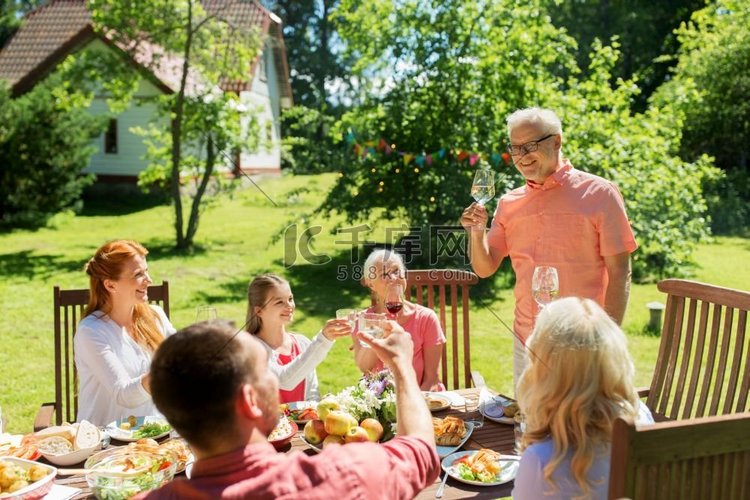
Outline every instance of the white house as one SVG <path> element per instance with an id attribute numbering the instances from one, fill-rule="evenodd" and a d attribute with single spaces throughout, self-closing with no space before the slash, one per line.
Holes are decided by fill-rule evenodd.
<path id="1" fill-rule="evenodd" d="M 207 12 L 229 20 L 240 28 L 258 28 L 263 41 L 263 51 L 249 73 L 247 81 L 232 83 L 232 90 L 237 91 L 241 100 L 258 121 L 264 144 L 271 144 L 256 151 L 244 151 L 225 162 L 228 167 L 238 167 L 246 172 L 278 172 L 280 168 L 280 111 L 293 105 L 281 20 L 253 0 L 202 0 L 202 5 Z M 83 49 L 100 50 L 114 50 L 126 57 L 108 38 L 94 32 L 84 0 L 52 0 L 49 4 L 39 7 L 27 15 L 22 26 L 0 51 L 0 78 L 7 80 L 15 96 L 23 94 L 48 75 L 68 55 Z M 146 127 L 156 113 L 154 104 L 146 102 L 144 98 L 177 91 L 178 78 L 168 71 L 150 72 L 136 57 L 129 60 L 140 73 L 139 87 L 129 108 L 110 121 L 107 131 L 94 141 L 97 150 L 85 171 L 95 173 L 100 181 L 131 181 L 147 166 L 146 149 L 143 138 L 132 133 L 130 129 L 136 126 Z M 102 113 L 106 111 L 105 97 L 97 94 L 90 109 L 92 113 Z"/>

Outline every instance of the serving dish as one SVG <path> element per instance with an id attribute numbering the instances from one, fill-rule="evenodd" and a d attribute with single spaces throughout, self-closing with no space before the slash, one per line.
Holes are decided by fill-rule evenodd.
<path id="1" fill-rule="evenodd" d="M 35 475 L 44 476 L 26 486 L 12 492 L 3 491 L 0 495 L 0 499 L 29 500 L 35 500 L 44 497 L 52 488 L 57 472 L 57 468 L 44 464 L 12 456 L 1 456 L 0 461 L 23 470 L 27 475 L 31 469 Z"/>
<path id="2" fill-rule="evenodd" d="M 172 479 L 176 471 L 177 461 L 173 452 L 162 448 L 158 451 L 148 451 L 126 447 L 120 447 L 102 451 L 91 456 L 85 463 L 85 468 L 90 470 L 86 473 L 86 480 L 95 496 L 100 499 L 113 500 L 125 500 L 140 492 L 155 489 L 159 487 Z"/>
<path id="3" fill-rule="evenodd" d="M 298 431 L 298 427 L 295 422 L 285 417 L 282 417 L 274 430 L 268 437 L 269 442 L 278 450 L 289 444 Z"/>
<path id="4" fill-rule="evenodd" d="M 455 446 L 436 445 L 437 451 L 441 459 L 452 454 L 458 450 L 464 445 L 471 435 L 474 429 L 474 423 L 469 421 L 465 421 L 464 424 L 466 429 L 466 433 L 459 443 Z"/>

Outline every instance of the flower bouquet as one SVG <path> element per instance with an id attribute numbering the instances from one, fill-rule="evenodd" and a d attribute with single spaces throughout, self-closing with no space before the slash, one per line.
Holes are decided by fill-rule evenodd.
<path id="1" fill-rule="evenodd" d="M 378 372 L 365 374 L 356 385 L 348 387 L 339 392 L 335 397 L 342 409 L 356 418 L 360 422 L 367 418 L 376 418 L 384 428 L 384 436 L 381 441 L 385 441 L 392 438 L 396 429 L 396 402 L 395 387 L 392 374 L 389 370 L 385 369 Z"/>

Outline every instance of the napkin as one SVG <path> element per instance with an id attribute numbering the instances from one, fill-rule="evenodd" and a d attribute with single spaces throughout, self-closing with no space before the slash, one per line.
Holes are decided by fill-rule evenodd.
<path id="1" fill-rule="evenodd" d="M 54 484 L 49 492 L 44 496 L 44 500 L 66 500 L 71 498 L 82 491 L 78 488 L 71 487 L 57 484 Z"/>
<path id="2" fill-rule="evenodd" d="M 451 391 L 443 391 L 435 393 L 446 398 L 450 400 L 451 406 L 456 407 L 465 405 L 466 399 L 462 396 L 455 392 Z"/>

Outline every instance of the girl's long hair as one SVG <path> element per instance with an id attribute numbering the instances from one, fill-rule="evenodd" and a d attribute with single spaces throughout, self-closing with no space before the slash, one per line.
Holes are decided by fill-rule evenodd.
<path id="1" fill-rule="evenodd" d="M 258 334 L 262 327 L 262 319 L 256 314 L 255 307 L 261 308 L 265 307 L 269 292 L 277 286 L 285 284 L 288 285 L 287 281 L 275 274 L 266 274 L 255 277 L 249 285 L 248 290 L 248 302 L 246 320 L 246 327 L 248 332 L 254 335 Z"/>
<path id="2" fill-rule="evenodd" d="M 553 472 L 572 451 L 571 471 L 584 496 L 589 495 L 591 486 L 586 476 L 601 446 L 610 442 L 614 419 L 620 416 L 636 417 L 638 412 L 638 396 L 633 384 L 634 368 L 628 351 L 625 335 L 613 320 L 593 300 L 570 297 L 557 300 L 545 307 L 539 315 L 534 331 L 528 342 L 528 348 L 535 354 L 519 380 L 518 389 L 519 406 L 526 417 L 526 427 L 522 447 L 551 438 L 553 443 L 553 455 L 544 470 L 544 477 L 554 487 Z"/>
<path id="3" fill-rule="evenodd" d="M 90 295 L 89 302 L 84 312 L 84 318 L 98 310 L 109 313 L 113 306 L 112 297 L 103 284 L 105 279 L 116 280 L 120 279 L 125 263 L 136 256 L 144 257 L 149 253 L 144 247 L 135 241 L 125 240 L 117 240 L 106 243 L 97 250 L 95 254 L 85 265 L 85 270 L 89 277 L 90 285 Z M 133 338 L 140 345 L 153 353 L 165 337 L 157 325 L 158 315 L 147 303 L 139 303 L 134 306 L 133 317 Z"/>

